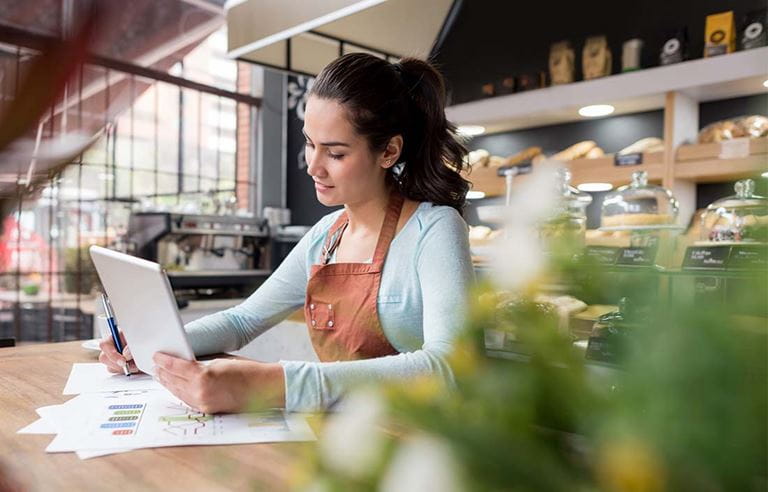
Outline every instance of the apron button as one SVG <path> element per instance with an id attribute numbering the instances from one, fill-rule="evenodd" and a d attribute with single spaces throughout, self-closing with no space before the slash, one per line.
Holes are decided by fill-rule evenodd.
<path id="1" fill-rule="evenodd" d="M 328 321 L 327 325 L 329 326 L 327 327 L 333 327 L 333 323 L 334 325 L 333 321 Z"/>
<path id="2" fill-rule="evenodd" d="M 312 326 L 315 326 L 316 324 L 316 322 L 313 318 L 311 321 Z"/>
<path id="3" fill-rule="evenodd" d="M 328 304 L 328 309 L 331 310 L 332 310 L 332 305 L 330 304 Z"/>
<path id="4" fill-rule="evenodd" d="M 314 304 L 310 304 L 310 309 L 313 310 L 315 309 L 315 305 Z"/>

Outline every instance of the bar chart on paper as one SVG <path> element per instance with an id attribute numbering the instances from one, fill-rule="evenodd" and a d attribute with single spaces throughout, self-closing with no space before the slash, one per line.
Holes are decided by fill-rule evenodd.
<path id="1" fill-rule="evenodd" d="M 165 390 L 134 390 L 84 394 L 79 396 L 77 417 L 51 443 L 48 448 L 49 452 L 115 449 L 188 445 L 270 442 L 314 440 L 314 435 L 303 417 L 286 415 L 282 410 L 249 413 L 212 415 L 196 411 L 189 407 Z"/>

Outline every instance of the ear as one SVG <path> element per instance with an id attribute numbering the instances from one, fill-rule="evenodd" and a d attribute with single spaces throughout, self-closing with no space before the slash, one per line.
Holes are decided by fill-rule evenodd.
<path id="1" fill-rule="evenodd" d="M 379 164 L 383 169 L 388 169 L 397 163 L 401 154 L 403 146 L 403 139 L 401 135 L 394 135 L 389 141 L 379 158 Z"/>

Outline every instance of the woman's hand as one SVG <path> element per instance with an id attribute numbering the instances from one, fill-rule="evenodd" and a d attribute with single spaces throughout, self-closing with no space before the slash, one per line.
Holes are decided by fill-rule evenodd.
<path id="1" fill-rule="evenodd" d="M 162 353 L 157 353 L 153 356 L 157 378 L 169 391 L 196 410 L 208 413 L 231 413 L 262 408 L 285 407 L 284 373 L 282 366 L 275 363 L 264 363 L 253 361 L 226 359 L 217 359 L 207 365 L 193 361 L 189 361 Z"/>
<path id="2" fill-rule="evenodd" d="M 100 340 L 99 345 L 101 352 L 99 355 L 99 361 L 105 365 L 110 372 L 117 373 L 124 373 L 123 368 L 127 363 L 130 373 L 138 373 L 139 371 L 136 366 L 122 331 L 119 332 L 122 343 L 124 349 L 121 355 L 115 347 L 112 337 L 109 336 Z"/>

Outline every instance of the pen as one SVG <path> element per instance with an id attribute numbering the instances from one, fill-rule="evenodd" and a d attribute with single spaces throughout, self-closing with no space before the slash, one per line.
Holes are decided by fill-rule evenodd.
<path id="1" fill-rule="evenodd" d="M 123 347 L 120 339 L 116 321 L 115 320 L 109 303 L 106 295 L 102 293 L 101 298 L 107 323 L 116 349 L 121 355 L 123 352 Z M 131 374 L 128 368 L 127 360 L 123 368 L 125 376 L 130 376 Z"/>

